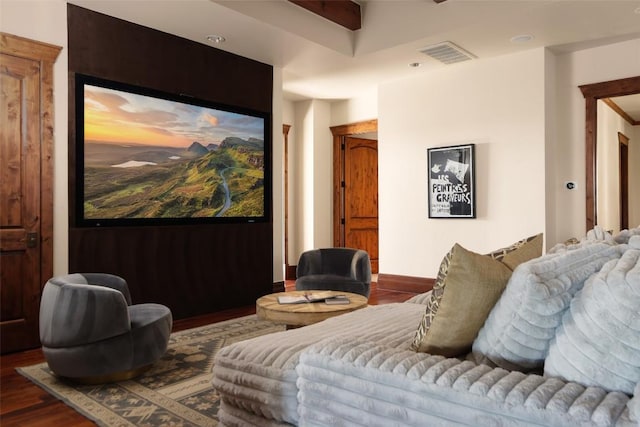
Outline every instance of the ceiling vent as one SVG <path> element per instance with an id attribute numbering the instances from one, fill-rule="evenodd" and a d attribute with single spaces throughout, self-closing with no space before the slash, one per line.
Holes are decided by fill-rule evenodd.
<path id="1" fill-rule="evenodd" d="M 474 59 L 475 56 L 451 42 L 447 41 L 435 45 L 429 46 L 419 51 L 447 65 Z"/>

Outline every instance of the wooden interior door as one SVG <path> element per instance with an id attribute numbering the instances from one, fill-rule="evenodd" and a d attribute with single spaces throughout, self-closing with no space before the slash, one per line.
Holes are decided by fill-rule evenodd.
<path id="1" fill-rule="evenodd" d="M 40 296 L 43 282 L 52 275 L 52 146 L 53 138 L 52 115 L 52 79 L 53 63 L 59 52 L 60 48 L 5 34 L 0 34 L 0 170 L 0 347 L 2 354 L 39 346 L 38 320 Z"/>
<path id="2" fill-rule="evenodd" d="M 377 140 L 365 139 L 350 137 L 344 137 L 344 144 L 344 246 L 366 250 L 369 254 L 373 274 L 378 273 L 378 157 Z"/>

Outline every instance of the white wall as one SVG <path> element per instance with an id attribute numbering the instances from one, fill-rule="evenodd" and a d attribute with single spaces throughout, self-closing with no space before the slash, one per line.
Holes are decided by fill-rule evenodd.
<path id="1" fill-rule="evenodd" d="M 313 107 L 314 117 L 313 150 L 314 210 L 314 229 L 313 246 L 303 248 L 308 249 L 333 246 L 333 227 L 332 223 L 333 213 L 333 138 L 330 129 L 330 104 L 326 101 L 313 100 Z"/>
<path id="2" fill-rule="evenodd" d="M 67 125 L 68 121 L 67 78 L 68 61 L 66 19 L 66 2 L 62 0 L 35 0 L 31 1 L 9 0 L 2 0 L 0 7 L 0 31 L 11 34 L 63 47 L 54 66 L 54 234 L 53 238 L 54 248 L 54 264 L 53 269 L 55 275 L 65 274 L 68 270 L 68 190 L 67 186 L 68 176 L 68 154 Z"/>
<path id="3" fill-rule="evenodd" d="M 536 50 L 489 60 L 480 60 L 445 68 L 438 72 L 388 84 L 359 98 L 331 103 L 331 127 L 376 118 L 379 122 L 380 216 L 380 269 L 381 273 L 433 277 L 441 258 L 453 242 L 458 241 L 476 250 L 491 250 L 529 234 L 544 231 L 547 248 L 571 237 L 582 237 L 585 233 L 584 101 L 578 85 L 640 75 L 640 39 L 569 53 L 555 53 L 549 50 Z M 426 147 L 467 142 L 477 143 L 477 170 L 478 218 L 474 220 L 428 220 L 426 208 Z M 630 223 L 640 225 L 640 194 L 631 200 Z M 631 145 L 630 156 L 640 156 L 640 131 L 635 129 L 637 145 Z M 640 181 L 640 168 L 631 168 L 630 179 Z M 564 187 L 567 180 L 578 184 L 574 191 Z M 330 162 L 329 158 L 315 158 L 314 162 Z M 293 224 L 303 233 L 304 223 Z M 326 216 L 327 228 L 332 218 Z M 311 216 L 315 222 L 324 219 Z"/>
<path id="4" fill-rule="evenodd" d="M 380 273 L 425 277 L 435 277 L 441 259 L 456 241 L 473 251 L 487 252 L 512 243 L 524 237 L 545 231 L 545 53 L 542 49 L 502 57 L 473 61 L 444 68 L 439 71 L 383 85 L 379 89 L 379 179 Z M 426 160 L 428 147 L 476 143 L 476 219 L 429 219 L 427 208 L 427 175 Z"/>
<path id="5" fill-rule="evenodd" d="M 629 164 L 634 166 L 629 167 L 629 188 L 633 189 L 629 195 L 629 227 L 640 227 L 640 167 L 638 167 L 640 164 L 640 126 L 635 126 L 631 135 L 630 134 L 629 151 Z"/>
<path id="6" fill-rule="evenodd" d="M 350 124 L 378 118 L 378 93 L 377 89 L 361 94 L 359 97 L 346 100 L 336 101 L 331 104 L 331 126 L 336 126 Z"/>
<path id="7" fill-rule="evenodd" d="M 555 201 L 552 212 L 555 216 L 555 230 L 549 229 L 549 233 L 555 235 L 555 241 L 562 241 L 572 237 L 580 237 L 586 234 L 585 221 L 586 214 L 585 201 L 585 107 L 584 98 L 578 86 L 640 75 L 640 38 L 634 40 L 558 55 L 556 59 L 557 65 L 555 75 L 556 80 L 557 130 L 556 138 L 558 142 L 553 165 L 557 180 L 554 197 Z M 579 187 L 573 191 L 567 191 L 562 184 L 566 181 L 576 181 Z"/>
<path id="8" fill-rule="evenodd" d="M 595 179 L 597 191 L 596 205 L 597 223 L 606 229 L 616 232 L 620 231 L 620 225 L 619 192 L 620 194 L 618 160 L 619 156 L 618 143 L 618 132 L 623 130 L 623 119 L 606 105 L 600 99 L 597 103 L 597 124 L 596 175 Z"/>
<path id="9" fill-rule="evenodd" d="M 556 57 L 549 50 L 545 50 L 545 173 L 546 177 L 545 190 L 545 203 L 546 207 L 545 218 L 545 238 L 546 248 L 548 248 L 557 241 L 557 237 L 555 233 L 556 228 L 555 201 L 555 195 L 557 183 L 557 172 L 554 166 L 558 142 L 556 138 L 558 122 L 557 113 L 557 104 L 555 95 L 557 88 L 557 82 L 555 77 Z"/>
<path id="10" fill-rule="evenodd" d="M 330 108 L 329 102 L 320 100 L 296 101 L 293 109 L 295 134 L 289 138 L 289 194 L 291 198 L 289 216 L 289 259 L 291 264 L 296 264 L 300 254 L 305 250 L 321 247 L 333 246 L 332 225 L 332 182 L 333 176 L 332 155 L 332 135 L 329 128 Z"/>

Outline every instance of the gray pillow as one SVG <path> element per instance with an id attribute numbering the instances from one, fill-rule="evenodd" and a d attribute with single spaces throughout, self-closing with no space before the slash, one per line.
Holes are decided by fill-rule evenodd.
<path id="1" fill-rule="evenodd" d="M 521 264 L 516 268 L 509 281 L 505 290 L 488 317 L 473 344 L 473 357 L 476 362 L 499 366 L 509 370 L 527 371 L 541 369 L 548 352 L 549 344 L 572 298 L 582 287 L 586 279 L 601 268 L 609 260 L 619 258 L 623 250 L 620 245 L 612 245 L 604 243 L 594 243 L 589 245 L 565 252 L 546 255 Z"/>
<path id="2" fill-rule="evenodd" d="M 551 343 L 544 367 L 545 375 L 559 377 L 588 386 L 596 386 L 611 391 L 620 391 L 633 395 L 634 388 L 640 379 L 640 236 L 636 236 L 639 248 L 627 250 L 620 259 L 609 261 L 600 271 L 589 279 L 582 290 L 576 294 L 562 320 L 562 325 L 558 328 L 555 339 Z"/>

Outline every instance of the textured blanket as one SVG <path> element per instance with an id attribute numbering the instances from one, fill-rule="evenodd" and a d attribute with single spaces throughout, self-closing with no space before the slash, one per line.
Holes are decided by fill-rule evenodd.
<path id="1" fill-rule="evenodd" d="M 226 425 L 264 425 L 275 422 L 298 423 L 298 392 L 296 367 L 304 349 L 326 338 L 345 337 L 349 340 L 358 339 L 386 345 L 392 348 L 408 349 L 415 330 L 424 312 L 424 306 L 419 304 L 397 303 L 369 307 L 329 319 L 317 324 L 260 337 L 223 348 L 217 354 L 213 371 L 213 385 L 221 395 L 222 403 L 219 418 Z M 264 419 L 241 419 L 242 413 L 258 415 Z"/>
<path id="2" fill-rule="evenodd" d="M 628 396 L 619 392 L 608 393 L 599 388 L 589 388 L 555 378 L 548 378 L 476 364 L 472 362 L 415 352 L 365 341 L 335 338 L 310 348 L 302 354 L 297 370 L 299 376 L 300 426 L 448 426 L 457 425 L 480 426 L 637 426 L 629 417 Z"/>

